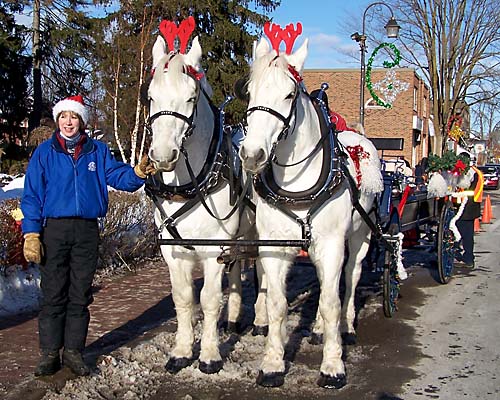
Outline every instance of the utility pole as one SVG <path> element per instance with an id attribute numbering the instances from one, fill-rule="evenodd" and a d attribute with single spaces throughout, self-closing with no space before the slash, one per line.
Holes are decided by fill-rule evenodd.
<path id="1" fill-rule="evenodd" d="M 41 76 L 41 63 L 40 40 L 40 0 L 34 0 L 33 9 L 33 47 L 32 51 L 33 59 L 33 109 L 29 121 L 28 131 L 30 132 L 35 128 L 39 126 L 41 117 L 42 103 Z"/>

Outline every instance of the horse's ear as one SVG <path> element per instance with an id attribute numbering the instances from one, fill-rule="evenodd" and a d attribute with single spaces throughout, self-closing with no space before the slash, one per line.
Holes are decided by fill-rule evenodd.
<path id="1" fill-rule="evenodd" d="M 295 68 L 299 74 L 302 70 L 308 53 L 308 39 L 306 38 L 300 48 L 295 52 L 289 55 L 285 56 L 289 64 Z"/>
<path id="2" fill-rule="evenodd" d="M 202 51 L 198 36 L 197 36 L 193 39 L 191 47 L 189 51 L 185 56 L 186 56 L 186 64 L 189 65 L 196 66 L 200 65 L 202 55 Z"/>
<path id="3" fill-rule="evenodd" d="M 158 61 L 166 54 L 166 44 L 164 39 L 160 36 L 158 36 L 156 41 L 154 45 L 153 46 L 152 52 L 153 58 L 153 66 L 157 66 Z"/>
<path id="4" fill-rule="evenodd" d="M 234 85 L 234 91 L 236 98 L 245 102 L 249 102 L 248 83 L 249 78 L 250 77 L 246 76 L 237 80 Z"/>
<path id="5" fill-rule="evenodd" d="M 268 41 L 265 39 L 263 38 L 262 37 L 257 45 L 255 52 L 255 58 L 259 58 L 265 55 L 270 52 L 270 47 Z"/>

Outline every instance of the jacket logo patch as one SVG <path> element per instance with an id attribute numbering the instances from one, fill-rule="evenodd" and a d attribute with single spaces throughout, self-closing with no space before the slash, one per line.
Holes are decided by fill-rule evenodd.
<path id="1" fill-rule="evenodd" d="M 88 170 L 91 171 L 95 172 L 96 170 L 96 163 L 94 162 L 90 162 L 88 165 Z"/>

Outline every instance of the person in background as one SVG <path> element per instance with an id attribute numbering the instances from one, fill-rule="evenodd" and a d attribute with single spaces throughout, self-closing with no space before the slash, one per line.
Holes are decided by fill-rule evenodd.
<path id="1" fill-rule="evenodd" d="M 483 192 L 484 180 L 482 172 L 474 165 L 474 161 L 471 158 L 469 153 L 462 152 L 459 156 L 464 156 L 470 163 L 470 167 L 474 172 L 470 186 L 459 194 L 468 198 L 462 214 L 455 224 L 460 233 L 463 250 L 463 255 L 457 255 L 457 261 L 454 265 L 475 268 L 474 251 L 474 220 L 480 217 L 481 213 L 481 205 Z"/>
<path id="2" fill-rule="evenodd" d="M 36 376 L 52 375 L 61 368 L 61 349 L 62 353 L 62 364 L 70 368 L 78 376 L 88 375 L 90 370 L 83 360 L 82 353 L 85 347 L 90 318 L 89 307 L 93 300 L 91 286 L 97 266 L 99 234 L 97 218 L 105 216 L 108 206 L 108 185 L 118 190 L 135 191 L 143 185 L 147 176 L 154 171 L 146 156 L 134 168 L 113 158 L 106 144 L 89 138 L 84 129 L 88 121 L 88 113 L 81 96 L 73 96 L 60 101 L 52 108 L 56 128 L 50 139 L 41 143 L 34 151 L 28 165 L 21 204 L 23 215 L 22 228 L 25 240 L 23 251 L 26 261 L 40 264 L 42 299 L 38 322 L 41 357 L 35 372 Z"/>

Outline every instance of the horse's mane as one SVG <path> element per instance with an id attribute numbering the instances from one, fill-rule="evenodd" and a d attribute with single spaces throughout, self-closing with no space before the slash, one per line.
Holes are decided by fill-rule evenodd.
<path id="1" fill-rule="evenodd" d="M 252 82 L 257 82 L 261 80 L 263 76 L 267 76 L 270 74 L 275 74 L 276 76 L 280 76 L 279 72 L 281 71 L 286 72 L 288 68 L 288 63 L 284 57 L 280 56 L 276 57 L 275 51 L 273 50 L 267 54 L 255 60 L 252 66 L 249 84 L 252 84 Z M 270 68 L 271 66 L 276 68 Z"/>
<path id="2" fill-rule="evenodd" d="M 185 79 L 190 79 L 186 73 L 188 65 L 185 62 L 184 55 L 180 54 L 177 54 L 173 56 L 170 54 L 166 54 L 159 59 L 156 69 L 159 66 L 165 66 L 168 62 L 168 70 L 169 74 L 173 77 L 172 81 L 174 86 L 173 89 L 177 90 L 181 89 L 180 84 Z M 204 75 L 200 82 L 200 84 L 210 98 L 212 95 L 212 89 Z M 153 80 L 159 81 L 163 78 L 163 74 L 154 74 Z M 198 65 L 196 66 L 191 66 L 197 71 L 203 71 Z"/>

